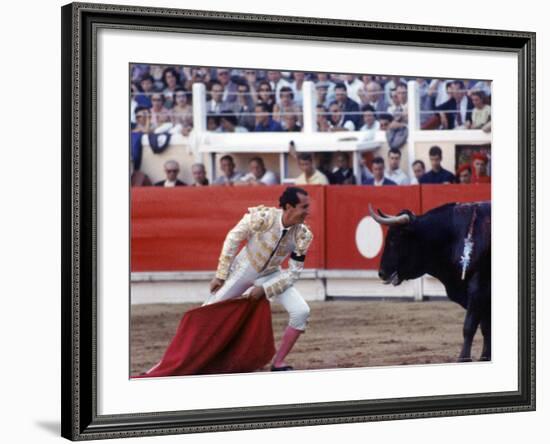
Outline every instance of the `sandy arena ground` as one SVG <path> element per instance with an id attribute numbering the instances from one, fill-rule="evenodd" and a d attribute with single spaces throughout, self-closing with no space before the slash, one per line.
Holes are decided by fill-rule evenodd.
<path id="1" fill-rule="evenodd" d="M 465 311 L 458 305 L 449 301 L 410 302 L 406 301 L 356 301 L 340 301 L 310 302 L 311 314 L 308 330 L 301 337 L 286 360 L 297 369 L 320 369 L 456 362 L 462 343 L 462 327 Z M 201 304 L 152 304 L 133 306 L 131 312 L 131 374 L 138 374 L 150 368 L 161 358 L 166 347 L 173 336 L 184 312 Z M 275 302 L 271 305 L 276 348 L 287 322 L 287 312 Z M 482 337 L 479 330 L 475 337 L 472 356 L 476 361 L 481 354 Z"/>

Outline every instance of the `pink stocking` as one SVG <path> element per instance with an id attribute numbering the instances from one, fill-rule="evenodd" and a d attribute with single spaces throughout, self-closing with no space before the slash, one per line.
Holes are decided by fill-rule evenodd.
<path id="1" fill-rule="evenodd" d="M 292 348 L 300 335 L 303 331 L 294 328 L 288 325 L 284 333 L 278 350 L 273 361 L 273 367 L 280 367 L 284 365 L 284 360 L 285 358 Z"/>

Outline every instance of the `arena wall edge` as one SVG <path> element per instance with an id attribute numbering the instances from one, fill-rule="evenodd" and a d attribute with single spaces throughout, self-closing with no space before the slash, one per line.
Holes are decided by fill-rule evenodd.
<path id="1" fill-rule="evenodd" d="M 418 280 L 406 282 L 397 287 L 389 286 L 382 286 L 375 271 L 347 270 L 320 270 L 306 269 L 295 286 L 307 301 L 323 301 L 329 298 L 394 299 L 403 299 L 418 300 Z M 210 271 L 201 271 L 197 272 L 147 272 L 131 273 L 131 304 L 176 303 L 199 303 L 204 301 L 208 294 L 208 285 L 215 273 Z M 421 297 L 445 297 L 444 287 L 432 277 L 423 277 L 421 286 L 422 292 Z"/>

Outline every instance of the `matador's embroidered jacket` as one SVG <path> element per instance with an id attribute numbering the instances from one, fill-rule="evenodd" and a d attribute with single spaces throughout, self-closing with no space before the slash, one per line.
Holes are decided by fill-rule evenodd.
<path id="1" fill-rule="evenodd" d="M 246 240 L 247 244 L 239 254 L 238 262 L 247 261 L 261 276 L 281 271 L 262 285 L 268 298 L 282 293 L 297 280 L 304 264 L 305 256 L 313 238 L 313 234 L 305 224 L 296 224 L 285 229 L 282 223 L 283 210 L 262 205 L 250 208 L 248 212 L 227 235 L 223 245 L 216 274 L 217 278 L 224 280 L 228 278 L 231 267 L 240 244 Z M 288 269 L 282 271 L 281 264 L 289 254 L 290 256 Z"/>

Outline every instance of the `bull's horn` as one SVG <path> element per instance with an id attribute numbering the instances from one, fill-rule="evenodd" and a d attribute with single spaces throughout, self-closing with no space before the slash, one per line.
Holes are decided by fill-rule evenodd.
<path id="1" fill-rule="evenodd" d="M 395 225 L 402 225 L 410 223 L 410 218 L 408 214 L 404 214 L 397 216 L 387 216 L 380 211 L 379 210 L 380 215 L 375 213 L 371 205 L 369 202 L 369 211 L 372 218 L 377 222 L 382 225 L 392 226 Z"/>

